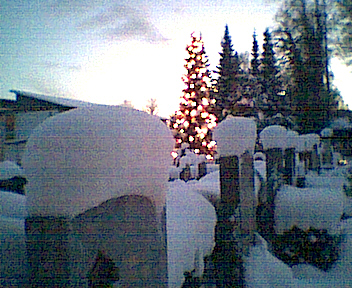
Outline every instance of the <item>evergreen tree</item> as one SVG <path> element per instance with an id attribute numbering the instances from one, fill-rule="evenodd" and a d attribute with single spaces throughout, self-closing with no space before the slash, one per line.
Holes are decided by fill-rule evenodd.
<path id="1" fill-rule="evenodd" d="M 252 54 L 251 65 L 251 75 L 255 77 L 258 77 L 259 73 L 259 68 L 260 64 L 259 57 L 259 48 L 258 43 L 256 37 L 255 31 L 254 30 L 253 37 L 253 44 L 252 51 L 251 56 Z"/>
<path id="2" fill-rule="evenodd" d="M 237 89 L 238 84 L 236 79 L 239 73 L 240 67 L 239 58 L 237 52 L 235 54 L 231 41 L 231 37 L 229 34 L 229 30 L 227 25 L 226 25 L 223 39 L 221 43 L 222 48 L 222 52 L 220 52 L 220 65 L 216 67 L 219 69 L 215 72 L 219 75 L 217 83 L 215 96 L 216 100 L 215 110 L 215 114 L 219 122 L 223 120 L 226 116 L 226 115 L 231 113 L 234 103 L 238 100 Z"/>
<path id="3" fill-rule="evenodd" d="M 295 111 L 295 115 L 300 128 L 300 132 L 307 133 L 314 132 L 318 132 L 327 125 L 330 113 L 336 108 L 337 102 L 333 100 L 334 96 L 330 91 L 329 83 L 326 79 L 327 72 L 326 65 L 327 62 L 324 39 L 324 32 L 319 5 L 318 0 L 315 0 L 315 5 L 307 6 L 307 0 L 291 0 L 286 2 L 286 6 L 278 13 L 276 18 L 280 25 L 279 33 L 285 35 L 280 41 L 284 43 L 289 40 L 294 44 L 295 49 L 294 64 L 291 68 L 294 70 L 291 85 L 292 99 L 294 103 Z M 283 44 L 283 57 L 290 57 L 294 54 L 287 50 L 288 45 Z M 285 36 L 290 35 L 290 37 Z"/>
<path id="4" fill-rule="evenodd" d="M 282 105 L 282 100 L 278 94 L 281 90 L 280 84 L 278 79 L 278 75 L 279 71 L 276 65 L 276 61 L 273 42 L 272 44 L 271 34 L 267 28 L 264 33 L 264 38 L 262 58 L 261 68 L 262 78 L 262 85 L 263 93 L 267 94 L 267 99 L 270 110 L 274 113 L 281 112 L 280 109 Z"/>
<path id="5" fill-rule="evenodd" d="M 216 125 L 216 118 L 212 111 L 215 100 L 210 98 L 210 89 L 212 85 L 210 72 L 208 69 L 208 60 L 204 48 L 204 44 L 201 37 L 198 38 L 192 35 L 192 43 L 185 48 L 189 55 L 184 66 L 188 73 L 182 77 L 186 87 L 183 92 L 179 109 L 171 119 L 170 122 L 176 142 L 176 148 L 180 148 L 183 143 L 189 143 L 189 147 L 196 153 L 206 154 L 208 159 L 214 155 L 215 151 L 215 141 L 212 141 L 211 131 Z"/>

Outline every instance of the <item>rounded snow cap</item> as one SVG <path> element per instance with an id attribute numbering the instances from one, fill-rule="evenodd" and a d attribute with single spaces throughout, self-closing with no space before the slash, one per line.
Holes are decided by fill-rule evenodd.
<path id="1" fill-rule="evenodd" d="M 255 120 L 243 117 L 230 117 L 221 122 L 214 130 L 214 138 L 217 143 L 217 151 L 220 156 L 236 156 L 240 157 L 244 152 L 249 151 L 253 154 L 256 141 L 257 133 Z"/>
<path id="2" fill-rule="evenodd" d="M 28 178 L 27 191 L 29 216 L 74 216 L 96 206 L 110 199 L 126 195 L 140 195 L 148 197 L 155 205 L 157 212 L 161 212 L 165 204 L 165 189 L 168 179 L 168 170 L 174 142 L 169 129 L 158 117 L 126 107 L 97 105 L 93 107 L 79 108 L 62 113 L 48 119 L 35 129 L 28 141 L 23 158 L 23 165 Z"/>
<path id="3" fill-rule="evenodd" d="M 298 132 L 290 130 L 287 130 L 287 134 L 286 135 L 287 138 L 286 143 L 286 147 L 284 148 L 297 148 L 299 136 Z"/>
<path id="4" fill-rule="evenodd" d="M 323 138 L 329 138 L 333 136 L 333 129 L 329 128 L 325 128 L 320 132 L 320 136 Z"/>
<path id="5" fill-rule="evenodd" d="M 287 146 L 287 131 L 285 127 L 284 126 L 276 125 L 272 125 L 265 128 L 260 132 L 259 136 L 264 149 L 280 148 L 285 149 Z"/>
<path id="6" fill-rule="evenodd" d="M 15 163 L 11 161 L 5 161 L 0 163 L 0 180 L 7 180 L 16 177 L 24 177 L 24 173 L 22 168 Z"/>
<path id="7" fill-rule="evenodd" d="M 305 150 L 308 151 L 312 151 L 314 146 L 315 145 L 319 145 L 320 143 L 320 137 L 319 135 L 314 133 L 309 133 L 311 134 L 307 134 L 301 135 L 304 137 L 305 141 Z"/>

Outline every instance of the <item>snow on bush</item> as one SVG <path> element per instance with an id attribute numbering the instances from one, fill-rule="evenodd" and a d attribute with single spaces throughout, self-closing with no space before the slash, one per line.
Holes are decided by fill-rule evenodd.
<path id="1" fill-rule="evenodd" d="M 267 127 L 260 132 L 259 137 L 264 149 L 267 150 L 267 149 L 278 148 L 285 149 L 287 145 L 287 131 L 285 127 L 278 125 L 273 125 Z"/>
<path id="2" fill-rule="evenodd" d="M 351 122 L 350 122 L 348 117 L 343 117 L 345 118 L 339 118 L 334 120 L 330 126 L 333 129 L 339 129 L 348 128 L 352 128 L 352 126 Z"/>
<path id="3" fill-rule="evenodd" d="M 23 166 L 29 181 L 27 185 L 28 205 L 28 211 L 30 215 L 73 216 L 92 208 L 111 198 L 134 194 L 147 196 L 154 204 L 160 214 L 165 204 L 165 185 L 168 180 L 168 169 L 171 158 L 170 154 L 174 146 L 174 142 L 170 130 L 157 117 L 127 107 L 97 105 L 89 108 L 79 108 L 51 117 L 36 128 L 29 139 L 23 157 Z"/>
<path id="4" fill-rule="evenodd" d="M 247 150 L 254 154 L 254 148 L 257 136 L 256 129 L 256 124 L 254 120 L 248 118 L 242 117 L 230 117 L 232 118 L 227 118 L 219 124 L 214 130 L 213 134 L 214 138 L 217 143 L 217 151 L 220 156 L 230 156 L 235 155 L 239 157 Z"/>
<path id="5" fill-rule="evenodd" d="M 5 161 L 0 163 L 0 180 L 7 180 L 16 177 L 24 177 L 24 173 L 22 168 L 15 163 L 11 161 Z"/>
<path id="6" fill-rule="evenodd" d="M 329 138 L 333 136 L 333 129 L 329 128 L 325 128 L 320 132 L 320 136 L 323 138 Z"/>
<path id="7" fill-rule="evenodd" d="M 0 189 L 0 216 L 10 217 L 15 218 L 21 218 L 23 219 L 27 217 L 26 196 L 15 193 L 8 192 L 2 191 Z"/>
<path id="8" fill-rule="evenodd" d="M 341 217 L 343 213 L 344 198 L 341 190 L 330 187 L 304 188 L 299 188 L 285 185 L 279 190 L 275 199 L 275 229 L 277 233 L 282 233 L 286 230 L 290 230 L 294 225 L 303 230 L 306 230 L 311 227 L 318 229 L 327 229 L 329 234 L 334 234 L 338 233 L 337 228 Z"/>
<path id="9" fill-rule="evenodd" d="M 214 229 L 216 222 L 216 215 L 214 207 L 200 194 L 189 189 L 190 186 L 182 181 L 178 180 L 170 183 L 170 187 L 167 193 L 166 211 L 167 223 L 167 244 L 168 266 L 168 275 L 169 287 L 176 288 L 181 287 L 184 278 L 183 273 L 186 271 L 192 271 L 195 267 L 198 274 L 202 274 L 204 268 L 203 257 L 211 253 L 214 246 Z"/>

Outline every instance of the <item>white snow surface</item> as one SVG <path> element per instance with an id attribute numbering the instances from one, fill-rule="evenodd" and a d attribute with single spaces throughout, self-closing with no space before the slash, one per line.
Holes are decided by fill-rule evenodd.
<path id="1" fill-rule="evenodd" d="M 298 144 L 299 138 L 299 136 L 298 132 L 290 130 L 287 130 L 286 137 L 287 138 L 286 141 L 285 149 L 288 148 L 296 148 Z"/>
<path id="2" fill-rule="evenodd" d="M 170 182 L 170 186 L 168 191 L 166 207 L 167 225 L 168 279 L 169 283 L 168 287 L 172 288 L 181 287 L 184 279 L 183 273 L 186 271 L 191 271 L 196 268 L 198 275 L 202 274 L 204 267 L 203 257 L 210 254 L 214 246 L 214 229 L 216 222 L 216 215 L 214 207 L 203 196 L 188 187 L 192 186 L 180 180 L 173 181 L 175 182 Z"/>
<path id="3" fill-rule="evenodd" d="M 15 193 L 0 190 L 0 216 L 15 218 L 20 218 L 24 219 L 27 217 L 26 196 Z"/>
<path id="4" fill-rule="evenodd" d="M 154 204 L 159 214 L 165 205 L 166 192 L 165 187 L 169 177 L 168 170 L 174 143 L 170 130 L 158 117 L 126 107 L 97 105 L 93 107 L 79 108 L 62 113 L 48 119 L 36 128 L 29 139 L 23 157 L 23 166 L 28 179 L 27 190 L 28 211 L 30 216 L 74 216 L 98 205 L 112 198 L 127 195 L 142 195 L 148 197 Z"/>
<path id="5" fill-rule="evenodd" d="M 311 134 L 303 134 L 302 136 L 304 140 L 305 138 L 305 150 L 308 151 L 312 151 L 314 146 L 315 145 L 319 146 L 320 142 L 320 137 L 319 135 L 314 133 L 309 133 Z"/>
<path id="6" fill-rule="evenodd" d="M 278 148 L 285 149 L 287 146 L 287 131 L 285 127 L 278 125 L 272 125 L 265 128 L 260 132 L 259 136 L 264 149 L 267 150 L 267 149 Z"/>
<path id="7" fill-rule="evenodd" d="M 282 233 L 286 230 L 290 230 L 294 225 L 304 230 L 306 230 L 311 227 L 318 229 L 327 229 L 330 234 L 338 234 L 338 225 L 344 209 L 344 196 L 341 190 L 330 187 L 298 188 L 291 186 L 285 185 L 277 192 L 277 195 L 275 201 L 275 229 L 277 233 Z"/>
<path id="8" fill-rule="evenodd" d="M 272 255 L 268 250 L 268 244 L 259 234 L 255 234 L 256 238 L 259 240 L 257 246 L 251 247 L 249 256 L 244 258 L 245 267 L 245 271 L 246 287 L 251 288 L 284 287 L 297 287 L 294 284 L 292 271 L 290 267 Z"/>
<path id="9" fill-rule="evenodd" d="M 256 141 L 257 134 L 256 129 L 256 124 L 254 120 L 248 118 L 242 117 L 230 117 L 219 123 L 217 127 L 214 130 L 213 134 L 214 138 L 217 143 L 217 151 L 220 156 L 236 156 L 240 157 L 244 152 L 249 151 L 253 154 Z"/>
<path id="10" fill-rule="evenodd" d="M 320 132 L 320 136 L 323 138 L 326 138 L 334 136 L 333 135 L 333 129 L 329 128 L 325 128 Z"/>
<path id="11" fill-rule="evenodd" d="M 16 176 L 20 177 L 24 177 L 23 169 L 15 163 L 11 161 L 4 161 L 0 163 L 0 180 L 5 180 L 10 179 Z"/>

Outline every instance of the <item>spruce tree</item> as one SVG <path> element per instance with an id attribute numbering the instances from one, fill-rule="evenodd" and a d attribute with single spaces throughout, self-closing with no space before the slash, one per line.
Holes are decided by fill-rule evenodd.
<path id="1" fill-rule="evenodd" d="M 253 42 L 252 51 L 251 55 L 252 55 L 251 63 L 251 67 L 250 72 L 251 70 L 251 75 L 255 77 L 258 77 L 259 73 L 259 68 L 260 64 L 259 57 L 259 48 L 257 40 L 255 31 L 254 30 L 253 37 Z"/>
<path id="2" fill-rule="evenodd" d="M 236 92 L 238 83 L 236 79 L 239 73 L 240 68 L 239 58 L 237 52 L 235 54 L 231 41 L 231 37 L 229 33 L 228 25 L 226 25 L 223 39 L 221 43 L 222 48 L 222 52 L 220 52 L 220 64 L 217 68 L 218 79 L 216 87 L 216 91 L 215 96 L 216 97 L 215 114 L 217 117 L 219 122 L 223 120 L 226 115 L 231 113 L 233 106 L 238 99 L 239 98 Z"/>
<path id="3" fill-rule="evenodd" d="M 188 143 L 190 148 L 196 153 L 205 154 L 210 160 L 215 152 L 215 141 L 212 141 L 211 131 L 216 125 L 216 116 L 211 112 L 216 99 L 211 99 L 210 94 L 210 88 L 212 87 L 211 78 L 208 61 L 204 48 L 204 44 L 201 37 L 197 38 L 192 33 L 192 43 L 186 47 L 189 57 L 185 59 L 186 63 L 184 66 L 188 72 L 182 77 L 186 87 L 183 91 L 179 109 L 172 118 L 170 122 L 176 142 L 176 148 L 180 148 L 183 143 Z"/>
<path id="4" fill-rule="evenodd" d="M 262 58 L 261 68 L 262 84 L 263 93 L 267 94 L 268 103 L 270 108 L 274 114 L 281 111 L 280 110 L 282 103 L 281 99 L 278 95 L 281 89 L 280 84 L 278 78 L 278 69 L 276 65 L 276 61 L 274 49 L 274 46 L 271 39 L 271 34 L 267 28 L 264 33 L 264 38 Z"/>

